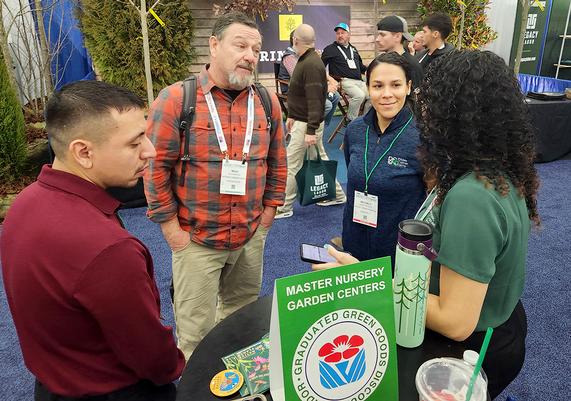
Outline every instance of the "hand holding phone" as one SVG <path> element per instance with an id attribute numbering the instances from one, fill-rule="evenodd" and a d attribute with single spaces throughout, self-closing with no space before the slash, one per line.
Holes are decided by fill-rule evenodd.
<path id="1" fill-rule="evenodd" d="M 306 262 L 314 264 L 328 263 L 337 262 L 337 260 L 329 254 L 326 248 L 314 245 L 302 243 L 301 246 L 301 259 Z"/>

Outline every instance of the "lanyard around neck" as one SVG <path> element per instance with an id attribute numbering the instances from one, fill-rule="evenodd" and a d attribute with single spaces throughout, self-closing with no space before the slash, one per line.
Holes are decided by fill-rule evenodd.
<path id="1" fill-rule="evenodd" d="M 338 45 L 337 46 L 337 47 L 346 60 L 348 60 L 348 58 L 346 54 L 342 48 Z M 354 60 L 354 54 L 353 49 L 349 44 L 349 48 L 351 55 L 351 60 Z"/>
<path id="2" fill-rule="evenodd" d="M 364 192 L 366 196 L 368 189 L 368 183 L 374 171 L 377 167 L 381 161 L 391 149 L 400 136 L 404 131 L 411 121 L 412 121 L 413 117 L 411 116 L 404 126 L 401 129 L 392 141 L 387 149 L 383 153 L 377 161 L 369 173 L 368 170 L 368 150 L 369 140 L 368 142 L 369 136 L 369 126 L 367 126 L 366 135 L 366 143 L 364 159 L 365 179 L 365 187 Z"/>
<path id="3" fill-rule="evenodd" d="M 205 97 L 215 129 L 216 135 L 220 149 L 225 158 L 228 158 L 228 149 L 218 112 L 212 96 L 212 92 L 207 92 Z M 253 133 L 254 113 L 254 92 L 252 88 L 250 88 L 248 100 L 247 119 L 246 133 L 243 148 L 242 161 L 245 161 L 249 152 Z"/>

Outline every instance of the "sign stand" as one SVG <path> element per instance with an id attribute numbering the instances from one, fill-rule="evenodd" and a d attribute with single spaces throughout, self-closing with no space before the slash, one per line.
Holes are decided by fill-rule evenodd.
<path id="1" fill-rule="evenodd" d="M 275 283 L 270 330 L 270 386 L 274 401 L 316 401 L 321 400 L 398 401 L 398 380 L 391 265 L 389 256 L 351 265 L 278 279 Z"/>

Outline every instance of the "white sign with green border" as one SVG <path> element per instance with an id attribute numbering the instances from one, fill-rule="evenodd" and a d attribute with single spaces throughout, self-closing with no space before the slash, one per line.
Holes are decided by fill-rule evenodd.
<path id="1" fill-rule="evenodd" d="M 398 379 L 391 269 L 390 256 L 341 267 L 292 276 L 276 280 L 273 299 L 270 332 L 270 390 L 274 401 L 319 401 L 323 400 L 354 401 L 398 401 Z"/>

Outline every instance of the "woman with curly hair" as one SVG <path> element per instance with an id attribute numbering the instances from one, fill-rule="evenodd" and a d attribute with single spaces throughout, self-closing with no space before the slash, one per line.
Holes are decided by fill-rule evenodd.
<path id="1" fill-rule="evenodd" d="M 487 327 L 495 328 L 483 367 L 489 378 L 489 391 L 494 398 L 516 377 L 523 365 L 527 330 L 526 316 L 520 300 L 524 285 L 528 240 L 531 222 L 538 225 L 537 196 L 539 181 L 533 162 L 535 155 L 532 130 L 526 104 L 515 76 L 501 58 L 491 52 L 469 51 L 456 51 L 436 62 L 429 70 L 418 97 L 418 112 L 421 123 L 421 139 L 420 158 L 434 189 L 417 215 L 434 224 L 434 244 L 440 255 L 431 272 L 431 294 L 428 301 L 427 327 L 455 340 L 462 341 L 470 348 L 479 350 Z"/>
<path id="2" fill-rule="evenodd" d="M 431 288 L 427 308 L 426 327 L 465 345 L 467 349 L 479 350 L 487 327 L 493 327 L 494 331 L 483 366 L 489 380 L 488 389 L 493 399 L 518 375 L 524 362 L 527 325 L 525 313 L 520 299 L 524 286 L 528 240 L 531 224 L 540 225 L 537 206 L 538 177 L 533 165 L 534 155 L 533 136 L 526 105 L 515 76 L 500 57 L 490 52 L 472 51 L 455 51 L 432 62 L 417 97 L 417 112 L 421 135 L 420 159 L 425 169 L 426 181 L 432 191 L 415 217 L 432 223 L 434 227 L 433 246 L 439 253 L 431 271 Z M 356 262 L 351 256 L 329 250 L 343 264 Z"/>

